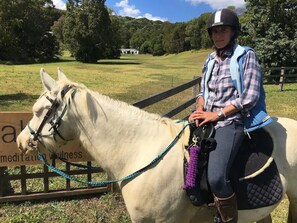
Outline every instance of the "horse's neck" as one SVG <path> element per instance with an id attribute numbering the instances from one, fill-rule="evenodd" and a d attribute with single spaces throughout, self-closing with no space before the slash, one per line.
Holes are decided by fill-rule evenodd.
<path id="1" fill-rule="evenodd" d="M 116 101 L 95 92 L 84 93 L 79 96 L 75 96 L 75 103 L 74 107 L 78 107 L 76 119 L 79 119 L 77 128 L 80 129 L 79 136 L 80 140 L 84 147 L 96 160 L 101 166 L 114 175 L 121 175 L 141 167 L 147 162 L 155 158 L 157 154 L 171 142 L 173 135 L 171 127 L 172 121 L 168 119 L 164 119 L 159 116 L 148 113 L 122 102 Z M 137 167 L 124 164 L 128 163 L 132 163 L 137 165 L 139 161 L 139 165 Z M 120 169 L 115 170 L 116 166 Z"/>

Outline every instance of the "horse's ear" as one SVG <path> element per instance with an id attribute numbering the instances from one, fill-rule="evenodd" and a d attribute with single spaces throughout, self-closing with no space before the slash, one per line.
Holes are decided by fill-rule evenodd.
<path id="1" fill-rule="evenodd" d="M 57 68 L 58 74 L 58 80 L 60 80 L 69 81 L 65 74 L 63 73 L 59 67 Z"/>
<path id="2" fill-rule="evenodd" d="M 86 91 L 83 91 L 81 94 L 82 98 L 81 99 L 82 102 L 86 102 L 80 105 L 80 109 L 85 110 L 85 114 L 88 114 L 90 119 L 92 123 L 96 123 L 97 117 L 98 119 L 98 114 L 97 110 L 95 106 L 96 104 L 96 100 L 91 96 L 90 92 Z"/>
<path id="3" fill-rule="evenodd" d="M 43 68 L 41 68 L 40 73 L 41 80 L 43 85 L 44 90 L 46 90 L 50 91 L 57 86 L 57 84 L 55 80 L 47 73 L 45 71 Z"/>

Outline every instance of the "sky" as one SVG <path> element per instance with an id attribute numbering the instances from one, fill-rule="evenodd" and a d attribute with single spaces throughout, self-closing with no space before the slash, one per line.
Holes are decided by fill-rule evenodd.
<path id="1" fill-rule="evenodd" d="M 198 17 L 202 14 L 206 12 L 213 12 L 214 10 L 230 6 L 241 7 L 245 7 L 245 3 L 244 0 L 106 0 L 105 4 L 109 8 L 113 9 L 117 15 L 122 16 L 127 16 L 135 18 L 146 18 L 152 20 L 168 21 L 173 23 L 178 22 L 187 22 L 194 18 Z M 61 9 L 66 9 L 66 0 L 53 0 L 55 7 Z"/>

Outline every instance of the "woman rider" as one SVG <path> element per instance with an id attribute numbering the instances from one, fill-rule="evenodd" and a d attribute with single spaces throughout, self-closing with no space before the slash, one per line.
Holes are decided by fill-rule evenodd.
<path id="1" fill-rule="evenodd" d="M 240 25 L 238 17 L 232 10 L 226 9 L 215 11 L 208 20 L 208 33 L 214 45 L 215 51 L 210 55 L 214 60 L 214 65 L 210 70 L 208 66 L 209 58 L 204 66 L 201 84 L 201 91 L 197 97 L 196 110 L 189 117 L 189 122 L 195 122 L 197 127 L 209 122 L 214 122 L 215 126 L 216 132 L 214 137 L 217 143 L 216 149 L 210 152 L 209 156 L 208 171 L 208 179 L 210 186 L 219 215 L 216 222 L 237 222 L 238 218 L 236 196 L 233 190 L 230 180 L 230 170 L 244 137 L 244 129 L 243 122 L 244 114 L 254 107 L 257 103 L 260 97 L 260 90 L 262 86 L 262 80 L 259 63 L 254 51 L 250 49 L 246 54 L 243 63 L 243 72 L 242 79 L 244 86 L 244 91 L 240 95 L 231 79 L 230 62 L 235 50 L 238 45 L 236 41 L 240 31 Z"/>

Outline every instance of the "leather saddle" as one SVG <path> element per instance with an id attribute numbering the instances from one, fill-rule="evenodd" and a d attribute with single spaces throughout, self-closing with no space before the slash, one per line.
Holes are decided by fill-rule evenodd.
<path id="1" fill-rule="evenodd" d="M 283 190 L 279 174 L 274 159 L 272 158 L 273 148 L 273 141 L 268 132 L 262 128 L 249 133 L 245 138 L 234 162 L 232 167 L 231 174 L 232 183 L 237 197 L 238 209 L 243 210 L 258 208 L 273 205 L 281 200 Z M 200 148 L 197 168 L 196 187 L 194 188 L 186 189 L 186 192 L 194 206 L 198 206 L 204 204 L 209 204 L 213 203 L 213 197 L 207 181 L 207 173 L 208 155 L 211 150 L 215 149 L 216 145 L 214 138 L 215 132 L 214 125 L 210 122 L 209 124 L 196 128 L 195 126 L 191 126 L 190 140 L 189 145 L 193 145 L 192 140 L 195 136 L 198 140 L 198 145 Z M 185 161 L 184 173 L 186 182 L 187 174 L 188 162 Z"/>

